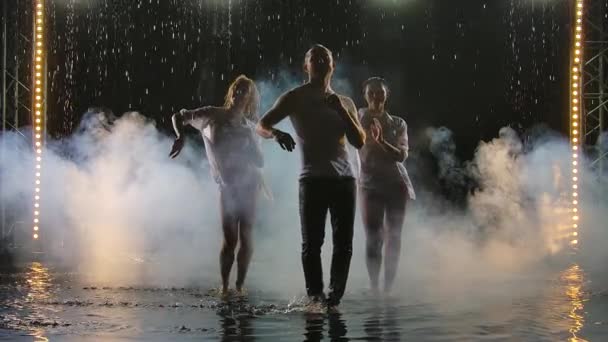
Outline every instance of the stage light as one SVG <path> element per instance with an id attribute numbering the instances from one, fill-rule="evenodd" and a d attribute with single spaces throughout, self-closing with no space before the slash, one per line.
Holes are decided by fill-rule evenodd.
<path id="1" fill-rule="evenodd" d="M 34 52 L 32 57 L 34 68 L 33 88 L 35 92 L 32 100 L 35 111 L 33 110 L 35 126 L 34 143 L 36 155 L 36 159 L 35 170 L 41 169 L 43 139 L 41 134 L 44 114 L 45 96 L 43 83 L 44 77 L 44 72 L 43 67 L 45 64 L 43 47 L 45 46 L 43 31 L 44 19 L 43 21 L 44 7 L 45 0 L 34 0 L 36 11 L 33 19 L 35 30 L 32 41 L 33 49 Z M 41 173 L 37 170 L 35 181 L 36 186 L 34 190 L 35 207 L 34 216 L 35 216 L 33 229 L 35 233 L 33 235 L 34 240 L 38 238 L 39 222 L 39 206 L 40 195 Z"/>
<path id="2" fill-rule="evenodd" d="M 582 21 L 582 16 L 583 0 L 576 0 L 576 16 L 574 19 L 575 25 L 573 33 L 575 39 L 572 47 L 571 78 L 571 115 L 570 124 L 571 130 L 570 134 L 572 150 L 578 152 L 579 136 L 579 108 L 578 104 L 580 100 L 581 95 L 578 90 L 584 83 L 581 72 L 582 71 L 581 58 L 583 54 L 583 46 L 581 42 L 583 30 Z M 571 183 L 571 193 L 573 198 L 571 212 L 577 214 L 572 216 L 573 228 L 579 227 L 576 222 L 579 220 L 578 211 L 578 173 L 578 153 L 573 151 L 571 159 L 572 165 L 571 170 L 572 174 Z M 572 240 L 571 244 L 576 245 L 578 240 Z"/>

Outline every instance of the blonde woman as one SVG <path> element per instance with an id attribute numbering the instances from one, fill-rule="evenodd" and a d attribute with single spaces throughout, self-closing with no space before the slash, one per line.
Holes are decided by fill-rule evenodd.
<path id="1" fill-rule="evenodd" d="M 203 136 L 207 156 L 211 166 L 212 175 L 219 186 L 221 219 L 224 239 L 220 255 L 220 263 L 222 283 L 222 295 L 228 294 L 230 273 L 234 262 L 236 246 L 240 245 L 236 254 L 237 268 L 236 289 L 238 293 L 243 294 L 243 286 L 252 254 L 252 242 L 251 233 L 255 218 L 257 200 L 262 181 L 263 157 L 255 133 L 259 96 L 255 82 L 244 75 L 240 75 L 229 86 L 224 105 L 220 107 L 208 106 L 190 110 L 183 109 L 172 115 L 172 121 L 176 136 L 170 155 L 173 159 L 179 154 L 184 145 L 183 126 L 188 124 L 199 130 Z"/>

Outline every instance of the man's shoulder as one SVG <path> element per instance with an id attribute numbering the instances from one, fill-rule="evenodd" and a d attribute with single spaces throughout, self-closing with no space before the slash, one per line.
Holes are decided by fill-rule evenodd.
<path id="1" fill-rule="evenodd" d="M 338 93 L 335 94 L 343 101 L 345 101 L 349 103 L 353 103 L 354 104 L 353 100 L 349 96 Z"/>
<path id="2" fill-rule="evenodd" d="M 288 95 L 292 95 L 290 96 L 296 95 L 300 95 L 306 92 L 307 88 L 308 90 L 307 84 L 303 84 L 294 87 L 288 90 L 283 94 Z"/>
<path id="3" fill-rule="evenodd" d="M 281 96 L 281 98 L 285 101 L 294 101 L 304 96 L 305 89 L 304 86 L 300 85 L 290 89 L 284 92 Z"/>
<path id="4" fill-rule="evenodd" d="M 348 106 L 350 110 L 354 111 L 355 113 L 358 111 L 354 102 L 349 96 L 337 93 L 336 94 L 340 99 L 344 105 Z"/>

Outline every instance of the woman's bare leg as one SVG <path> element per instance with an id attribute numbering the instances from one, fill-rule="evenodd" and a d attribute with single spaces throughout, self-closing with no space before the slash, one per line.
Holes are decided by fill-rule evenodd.
<path id="1" fill-rule="evenodd" d="M 384 206 L 380 199 L 368 190 L 362 189 L 361 194 L 362 219 L 366 234 L 366 263 L 372 291 L 377 292 L 379 287 L 379 275 L 382 262 L 383 230 Z"/>
<path id="2" fill-rule="evenodd" d="M 223 234 L 224 238 L 220 254 L 220 265 L 222 281 L 222 292 L 227 293 L 229 286 L 230 271 L 234 262 L 235 251 L 238 240 L 238 221 L 233 208 L 231 194 L 225 189 L 221 194 L 221 214 Z"/>
<path id="3" fill-rule="evenodd" d="M 385 278 L 384 291 L 388 293 L 391 289 L 395 279 L 400 258 L 401 242 L 401 234 L 406 212 L 407 197 L 407 193 L 400 194 L 392 197 L 390 202 L 386 204 L 386 235 L 385 268 Z"/>
<path id="4" fill-rule="evenodd" d="M 237 273 L 236 288 L 239 293 L 242 289 L 247 273 L 253 252 L 252 229 L 255 221 L 257 206 L 258 188 L 256 184 L 243 188 L 240 200 L 241 202 L 241 212 L 239 216 L 239 248 L 237 256 Z"/>

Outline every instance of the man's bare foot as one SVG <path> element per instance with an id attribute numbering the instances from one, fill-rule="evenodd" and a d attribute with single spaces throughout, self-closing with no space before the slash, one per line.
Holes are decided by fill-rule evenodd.
<path id="1" fill-rule="evenodd" d="M 322 302 L 312 301 L 305 306 L 305 310 L 307 313 L 316 314 L 323 314 L 325 311 L 325 307 L 323 303 Z"/>
<path id="2" fill-rule="evenodd" d="M 338 307 L 337 305 L 328 305 L 327 309 L 327 313 L 330 314 L 340 314 L 341 312 Z"/>
<path id="3" fill-rule="evenodd" d="M 305 309 L 306 312 L 316 314 L 321 314 L 325 313 L 325 309 L 326 303 L 325 297 L 322 293 L 321 295 L 310 296 L 309 298 L 309 302 L 306 304 Z"/>

